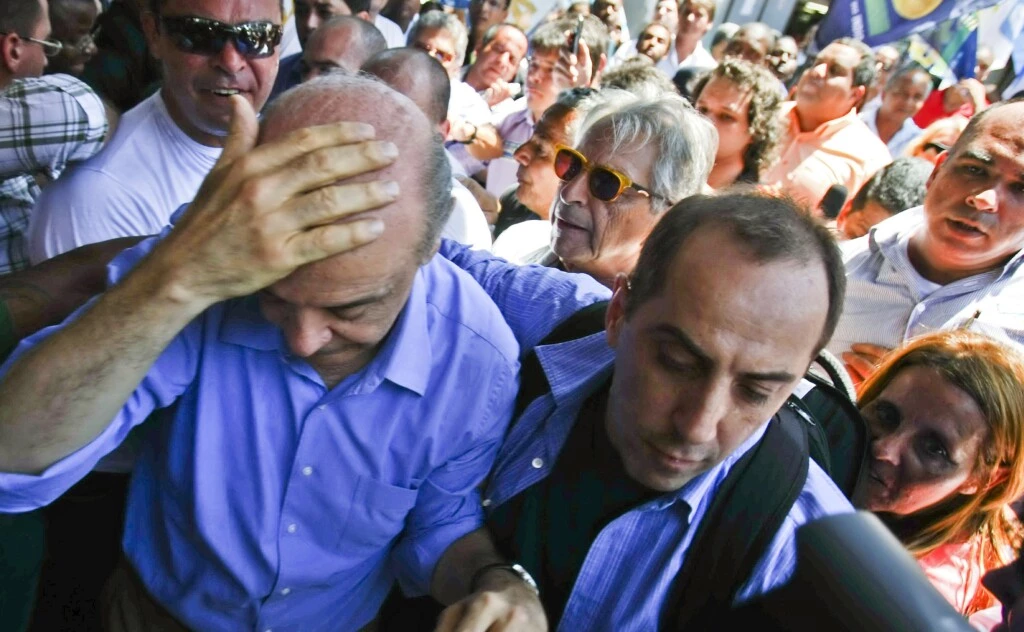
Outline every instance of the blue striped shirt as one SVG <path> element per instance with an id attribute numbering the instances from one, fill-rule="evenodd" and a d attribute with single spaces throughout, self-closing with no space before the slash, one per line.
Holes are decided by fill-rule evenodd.
<path id="1" fill-rule="evenodd" d="M 515 267 L 486 253 L 475 252 L 446 243 L 441 252 L 478 279 L 505 315 L 524 352 L 534 347 L 552 391 L 531 403 L 515 422 L 498 455 L 482 501 L 487 510 L 494 509 L 549 475 L 585 400 L 610 376 L 615 356 L 602 333 L 559 344 L 535 346 L 558 324 L 583 307 L 609 296 L 608 290 L 589 277 L 536 266 Z M 592 543 L 557 628 L 566 631 L 656 630 L 665 602 L 699 524 L 733 465 L 763 437 L 767 421 L 720 464 L 691 480 L 681 489 L 661 496 L 625 513 L 608 524 Z M 823 516 L 854 511 L 849 503 L 826 474 L 812 460 L 803 490 L 739 596 L 743 601 L 785 583 L 793 573 L 796 555 L 795 532 L 800 525 Z"/>
<path id="2" fill-rule="evenodd" d="M 907 246 L 910 237 L 925 225 L 923 207 L 917 207 L 898 214 L 874 226 L 866 236 L 841 244 L 847 279 L 847 288 L 844 310 L 828 349 L 837 355 L 849 350 L 853 343 L 869 343 L 893 349 L 909 338 L 935 331 L 960 327 L 970 322 L 972 329 L 1006 342 L 1024 343 L 1024 275 L 1021 271 L 1024 251 L 1017 253 L 1002 267 L 947 284 L 925 295 L 921 291 L 921 279 L 909 260 Z"/>

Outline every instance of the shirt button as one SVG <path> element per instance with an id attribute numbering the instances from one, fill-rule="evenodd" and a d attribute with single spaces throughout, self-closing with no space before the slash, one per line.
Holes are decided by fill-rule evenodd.
<path id="1" fill-rule="evenodd" d="M 313 468 L 309 466 L 304 466 L 301 471 L 304 476 L 311 476 L 313 472 Z"/>
<path id="2" fill-rule="evenodd" d="M 280 590 L 280 594 L 283 596 L 286 596 L 290 594 L 291 590 L 291 589 L 286 587 Z"/>
<path id="3" fill-rule="evenodd" d="M 485 499 L 481 502 L 483 507 L 488 507 L 492 504 L 492 500 L 488 498 L 489 499 Z"/>
<path id="4" fill-rule="evenodd" d="M 294 523 L 288 525 L 286 529 L 288 533 L 292 534 L 296 533 L 297 529 L 297 525 Z"/>
<path id="5" fill-rule="evenodd" d="M 543 463 L 544 463 L 542 459 L 538 457 L 539 458 L 534 458 L 531 463 L 532 467 L 536 469 L 540 469 L 543 465 Z"/>

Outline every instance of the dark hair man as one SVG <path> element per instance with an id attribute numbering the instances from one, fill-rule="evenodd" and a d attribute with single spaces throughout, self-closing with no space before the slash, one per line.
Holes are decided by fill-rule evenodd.
<path id="1" fill-rule="evenodd" d="M 486 31 L 475 48 L 475 60 L 469 67 L 464 76 L 464 82 L 482 95 L 489 106 L 493 108 L 516 95 L 508 84 L 513 81 L 519 68 L 520 61 L 525 57 L 527 50 L 527 36 L 515 25 L 502 23 L 493 26 Z"/>
<path id="2" fill-rule="evenodd" d="M 265 104 L 277 72 L 282 15 L 279 0 L 153 0 L 153 11 L 142 16 L 151 53 L 162 61 L 164 80 L 161 90 L 122 116 L 119 126 L 104 151 L 61 180 L 48 187 L 36 205 L 31 230 L 30 256 L 35 263 L 84 244 L 125 236 L 151 235 L 162 231 L 174 210 L 195 197 L 198 187 L 219 156 L 227 135 L 232 95 L 242 95 L 257 112 Z"/>
<path id="3" fill-rule="evenodd" d="M 667 212 L 652 232 L 631 275 L 618 274 L 604 320 L 606 332 L 556 344 L 537 344 L 559 323 L 584 306 L 608 295 L 585 279 L 534 266 L 516 268 L 482 254 L 443 245 L 442 252 L 473 275 L 497 302 L 524 350 L 534 349 L 551 389 L 524 406 L 501 450 L 484 494 L 489 529 L 499 549 L 536 577 L 551 626 L 567 630 L 659 630 L 662 615 L 672 607 L 669 590 L 724 475 L 739 458 L 759 444 L 768 424 L 830 336 L 842 309 L 843 268 L 830 233 L 787 201 L 750 194 L 688 197 Z M 787 582 L 794 568 L 796 526 L 822 516 L 852 511 L 848 502 L 821 469 L 812 463 L 796 505 L 737 597 L 742 601 Z M 448 610 L 441 625 L 461 618 L 483 630 L 490 619 L 477 615 L 484 603 L 476 597 Z"/>
<path id="4" fill-rule="evenodd" d="M 836 219 L 836 228 L 848 239 L 854 239 L 866 235 L 871 227 L 905 210 L 920 206 L 924 201 L 927 183 L 933 167 L 929 162 L 919 158 L 901 157 L 879 170 L 846 204 Z"/>
<path id="5" fill-rule="evenodd" d="M 923 131 L 914 123 L 913 118 L 922 107 L 932 90 L 932 83 L 930 74 L 920 66 L 912 64 L 898 70 L 890 76 L 883 89 L 880 105 L 876 108 L 865 108 L 860 115 L 861 120 L 884 142 L 894 158 L 903 155 L 906 148 Z"/>
<path id="6" fill-rule="evenodd" d="M 727 58 L 698 82 L 694 92 L 695 106 L 698 111 L 708 117 L 718 132 L 718 148 L 714 165 L 708 179 L 708 185 L 715 189 L 723 188 L 737 182 L 757 183 L 774 155 L 782 131 L 779 122 L 779 114 L 782 102 L 778 90 L 778 82 L 765 67 L 737 58 Z"/>
<path id="7" fill-rule="evenodd" d="M 969 327 L 1015 345 L 1024 342 L 1024 329 L 1020 307 L 1024 302 L 1021 261 L 1024 244 L 1024 200 L 1019 192 L 1024 188 L 1024 101 L 1016 100 L 996 104 L 973 118 L 952 149 L 942 154 L 928 181 L 923 206 L 904 212 L 873 227 L 867 236 L 842 245 L 848 280 L 846 307 L 829 349 L 843 358 L 856 381 L 870 374 L 881 355 L 914 335 L 943 328 Z"/>
<path id="8" fill-rule="evenodd" d="M 795 90 L 795 100 L 784 104 L 781 114 L 785 131 L 780 157 L 762 177 L 762 183 L 776 186 L 810 209 L 817 209 L 821 200 L 832 185 L 841 184 L 849 191 L 856 191 L 875 171 L 891 161 L 888 150 L 857 116 L 856 108 L 863 100 L 866 88 L 873 80 L 875 71 L 872 51 L 863 42 L 850 38 L 842 38 L 831 43 L 818 54 L 813 63 L 801 76 Z"/>
<path id="9" fill-rule="evenodd" d="M 637 38 L 636 45 L 636 52 L 648 58 L 655 64 L 660 63 L 668 54 L 673 42 L 673 37 L 667 26 L 659 22 L 652 22 L 643 29 Z"/>
<path id="10" fill-rule="evenodd" d="M 123 253 L 111 266 L 119 282 L 74 320 L 23 343 L 0 382 L 0 503 L 5 512 L 46 504 L 84 474 L 155 408 L 176 404 L 160 429 L 150 435 L 131 482 L 123 565 L 109 586 L 109 622 L 141 619 L 140 630 L 168 620 L 189 628 L 313 628 L 328 620 L 339 629 L 359 629 L 372 621 L 397 576 L 410 594 L 428 592 L 448 604 L 479 588 L 515 607 L 540 608 L 523 581 L 489 565 L 502 560 L 471 545 L 482 514 L 476 491 L 505 433 L 515 394 L 518 347 L 501 316 L 472 281 L 434 253 L 449 210 L 450 171 L 433 127 L 410 100 L 373 79 L 331 74 L 289 91 L 262 120 L 258 147 L 255 112 L 239 95 L 228 99 L 234 116 L 229 142 L 200 195 L 160 238 Z M 353 177 L 380 168 L 377 181 Z"/>
<path id="11" fill-rule="evenodd" d="M 356 73 L 367 59 L 378 53 L 387 49 L 387 43 L 378 29 L 370 23 L 359 18 L 344 16 L 338 16 L 329 20 L 314 32 L 307 42 L 302 54 L 302 80 L 306 81 L 321 75 L 336 72 Z"/>
<path id="12" fill-rule="evenodd" d="M 29 264 L 27 238 L 34 205 L 41 194 L 39 183 L 42 179 L 56 180 L 70 163 L 85 161 L 100 150 L 107 133 L 107 118 L 101 100 L 85 83 L 66 75 L 40 76 L 47 66 L 47 59 L 62 50 L 62 44 L 51 37 L 46 0 L 1 0 L 0 5 L 0 164 L 4 165 L 0 183 L 0 274 L 24 268 Z"/>

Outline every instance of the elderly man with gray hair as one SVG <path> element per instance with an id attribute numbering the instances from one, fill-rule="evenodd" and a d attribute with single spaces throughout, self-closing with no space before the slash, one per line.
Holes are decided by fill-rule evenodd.
<path id="1" fill-rule="evenodd" d="M 714 127 L 678 95 L 667 94 L 651 99 L 641 99 L 610 111 L 600 107 L 589 115 L 575 149 L 563 146 L 555 148 L 554 171 L 562 183 L 554 205 L 550 252 L 540 263 L 587 274 L 610 288 L 618 273 L 630 273 L 636 264 L 643 243 L 664 211 L 680 199 L 703 191 L 714 161 L 718 140 Z"/>

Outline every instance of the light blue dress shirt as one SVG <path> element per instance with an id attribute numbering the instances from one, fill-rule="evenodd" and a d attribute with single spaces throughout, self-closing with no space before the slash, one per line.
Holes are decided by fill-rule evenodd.
<path id="1" fill-rule="evenodd" d="M 731 467 L 764 436 L 767 421 L 728 457 L 675 492 L 665 494 L 627 512 L 604 527 L 593 542 L 577 578 L 557 630 L 568 632 L 589 631 L 656 630 L 671 587 L 698 527 Z M 562 344 L 537 346 L 535 351 L 551 387 L 551 393 L 532 402 L 516 420 L 497 457 L 494 470 L 487 485 L 483 503 L 490 511 L 549 475 L 584 402 L 611 374 L 615 355 L 603 332 Z M 473 275 L 484 286 L 506 316 L 524 351 L 530 349 L 557 325 L 584 306 L 609 297 L 608 290 L 589 277 L 538 266 L 516 267 L 492 256 L 446 243 L 441 252 Z M 851 505 L 827 475 L 812 460 L 803 490 L 739 596 L 741 602 L 780 586 L 792 576 L 796 561 L 796 529 L 817 518 L 854 511 Z"/>
<path id="2" fill-rule="evenodd" d="M 912 117 L 908 117 L 886 145 L 894 160 L 900 158 L 910 143 L 916 139 L 922 132 L 921 128 L 914 122 Z M 880 135 L 877 126 L 877 118 L 879 107 L 864 110 L 859 114 L 860 118 L 876 136 Z M 849 193 L 851 197 L 856 194 L 856 190 Z"/>
<path id="3" fill-rule="evenodd" d="M 419 269 L 406 305 L 372 362 L 330 390 L 303 359 L 290 355 L 281 331 L 262 317 L 254 297 L 229 301 L 209 308 L 173 340 L 109 426 L 96 440 L 37 475 L 0 474 L 0 511 L 25 511 L 48 503 L 81 478 L 154 410 L 166 407 L 164 418 L 149 428 L 131 483 L 123 550 L 152 595 L 189 628 L 207 630 L 337 631 L 358 629 L 373 619 L 396 578 L 411 595 L 426 592 L 438 558 L 452 542 L 483 524 L 477 487 L 490 469 L 512 411 L 518 380 L 518 346 L 495 306 L 471 278 L 440 256 Z M 115 260 L 115 278 L 153 246 L 153 239 Z M 52 327 L 21 345 L 19 355 L 53 332 Z"/>

